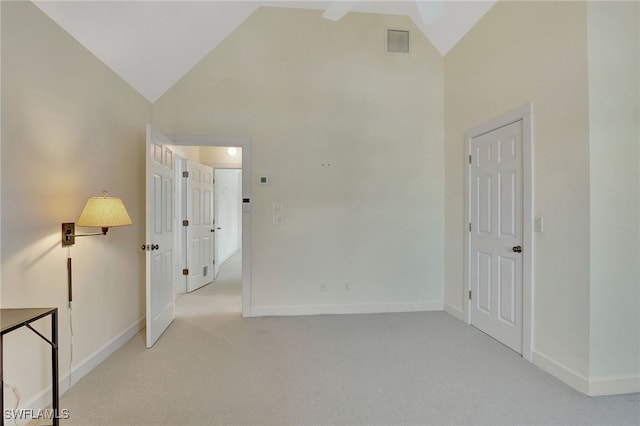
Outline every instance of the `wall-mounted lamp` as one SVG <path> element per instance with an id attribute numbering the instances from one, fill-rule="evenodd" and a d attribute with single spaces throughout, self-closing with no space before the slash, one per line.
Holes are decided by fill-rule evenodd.
<path id="1" fill-rule="evenodd" d="M 108 192 L 104 190 L 102 196 L 89 198 L 78 220 L 77 225 L 84 227 L 100 227 L 103 232 L 88 234 L 75 234 L 75 223 L 62 223 L 62 245 L 67 246 L 75 244 L 75 237 L 87 236 L 106 235 L 109 227 L 131 225 L 132 221 L 121 199 L 114 197 L 108 197 Z"/>

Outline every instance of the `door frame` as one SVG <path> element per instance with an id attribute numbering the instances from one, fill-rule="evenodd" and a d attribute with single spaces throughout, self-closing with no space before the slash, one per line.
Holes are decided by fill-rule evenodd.
<path id="1" fill-rule="evenodd" d="M 470 232 L 468 227 L 471 222 L 471 176 L 469 160 L 471 153 L 471 141 L 477 137 L 516 122 L 522 121 L 522 194 L 523 206 L 522 235 L 523 239 L 522 266 L 522 335 L 523 341 L 522 354 L 525 359 L 532 362 L 533 342 L 533 288 L 534 284 L 533 269 L 534 256 L 533 225 L 533 207 L 534 203 L 533 190 L 533 104 L 529 103 L 472 128 L 465 132 L 465 145 L 464 168 L 465 172 L 464 187 L 464 224 L 465 228 L 464 237 L 464 298 L 467 303 L 463 303 L 465 321 L 471 326 L 471 302 L 467 296 L 471 290 L 471 258 L 470 254 L 471 246 Z"/>
<path id="2" fill-rule="evenodd" d="M 174 135 L 171 138 L 175 146 L 199 146 L 238 147 L 242 148 L 242 246 L 241 250 L 242 254 L 242 317 L 249 317 L 253 316 L 251 310 L 251 242 L 252 238 L 251 223 L 251 198 L 252 194 L 251 165 L 251 139 L 247 137 L 235 137 L 179 135 Z"/>

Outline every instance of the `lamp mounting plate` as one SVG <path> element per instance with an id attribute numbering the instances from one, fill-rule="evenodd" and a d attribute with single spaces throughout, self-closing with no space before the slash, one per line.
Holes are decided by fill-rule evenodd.
<path id="1" fill-rule="evenodd" d="M 61 238 L 62 246 L 69 246 L 75 244 L 75 223 L 62 223 L 62 234 Z"/>

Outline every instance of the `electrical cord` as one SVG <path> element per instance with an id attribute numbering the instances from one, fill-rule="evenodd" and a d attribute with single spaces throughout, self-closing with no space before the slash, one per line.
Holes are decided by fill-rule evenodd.
<path id="1" fill-rule="evenodd" d="M 21 399 L 21 395 L 19 389 L 15 386 L 5 382 L 4 385 L 5 388 L 9 388 L 14 394 L 16 398 L 16 402 L 14 407 L 14 411 L 12 414 L 14 425 L 18 426 L 17 425 L 17 417 L 16 413 Z M 2 413 L 3 418 L 4 417 L 4 413 Z"/>
<path id="2" fill-rule="evenodd" d="M 72 385 L 72 376 L 73 354 L 74 350 L 73 343 L 74 332 L 73 327 L 73 314 L 71 297 L 69 297 L 68 306 L 69 319 L 70 339 L 70 350 L 69 367 L 69 371 L 68 390 L 70 390 Z M 69 246 L 68 251 L 68 264 L 70 267 L 71 255 L 71 251 Z"/>

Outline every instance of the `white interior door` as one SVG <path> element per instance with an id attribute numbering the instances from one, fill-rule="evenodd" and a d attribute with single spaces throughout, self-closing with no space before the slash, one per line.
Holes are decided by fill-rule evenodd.
<path id="1" fill-rule="evenodd" d="M 188 220 L 187 233 L 187 262 L 188 266 L 187 283 L 187 291 L 191 292 L 213 281 L 216 275 L 214 255 L 214 239 L 215 235 L 213 209 L 214 195 L 214 173 L 212 167 L 189 161 L 187 165 L 188 176 L 187 187 L 187 216 Z"/>
<path id="2" fill-rule="evenodd" d="M 522 246 L 523 209 L 522 186 L 522 120 L 470 139 L 471 164 L 470 169 L 470 207 L 471 229 L 470 238 L 471 324 L 518 352 L 522 353 L 523 344 L 522 333 L 522 289 L 523 277 Z"/>
<path id="3" fill-rule="evenodd" d="M 175 260 L 174 239 L 174 203 L 175 192 L 174 181 L 174 174 L 175 162 L 174 150 L 170 140 L 155 128 L 147 126 L 146 146 L 147 150 L 146 163 L 146 246 L 146 252 L 146 347 L 151 347 L 168 327 L 175 317 L 174 288 L 174 264 Z"/>

